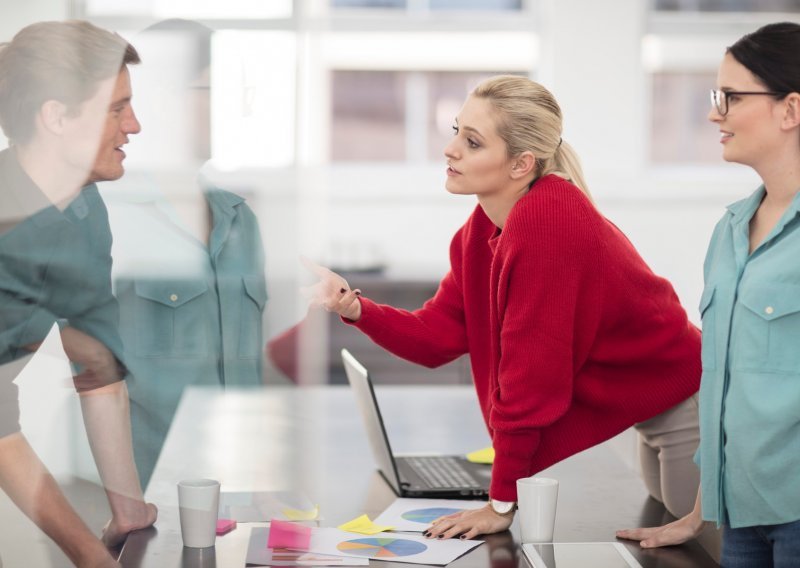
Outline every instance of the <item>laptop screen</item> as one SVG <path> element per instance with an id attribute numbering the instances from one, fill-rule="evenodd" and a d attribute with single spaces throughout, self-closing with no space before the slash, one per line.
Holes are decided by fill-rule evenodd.
<path id="1" fill-rule="evenodd" d="M 358 406 L 363 418 L 369 442 L 379 468 L 397 495 L 402 495 L 399 478 L 395 463 L 372 384 L 367 371 L 352 355 L 348 350 L 342 349 L 341 353 L 347 378 L 355 395 Z"/>

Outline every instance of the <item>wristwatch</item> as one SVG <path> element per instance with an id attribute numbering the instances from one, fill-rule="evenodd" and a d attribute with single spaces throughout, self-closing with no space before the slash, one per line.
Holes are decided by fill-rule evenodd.
<path id="1" fill-rule="evenodd" d="M 503 501 L 495 499 L 490 499 L 490 506 L 495 513 L 502 516 L 507 516 L 513 514 L 517 507 L 517 503 L 513 501 Z"/>

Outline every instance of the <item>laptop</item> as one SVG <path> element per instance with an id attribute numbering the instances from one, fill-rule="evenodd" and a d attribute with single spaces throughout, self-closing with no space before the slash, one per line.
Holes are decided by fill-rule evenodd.
<path id="1" fill-rule="evenodd" d="M 469 462 L 466 457 L 453 455 L 415 456 L 395 456 L 392 452 L 371 379 L 365 367 L 358 362 L 348 350 L 342 349 L 341 353 L 347 378 L 356 397 L 358 406 L 363 418 L 368 438 L 381 474 L 398 496 L 409 497 L 475 499 L 488 498 L 491 466 Z"/>

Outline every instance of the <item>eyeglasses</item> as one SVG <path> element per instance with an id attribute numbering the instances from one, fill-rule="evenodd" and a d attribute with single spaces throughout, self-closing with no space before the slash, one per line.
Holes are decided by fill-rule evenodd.
<path id="1" fill-rule="evenodd" d="M 726 116 L 729 110 L 728 103 L 728 98 L 731 96 L 754 95 L 764 95 L 776 97 L 784 97 L 789 93 L 781 92 L 776 92 L 760 91 L 754 92 L 732 91 L 726 91 L 711 89 L 710 94 L 711 104 L 715 107 L 718 113 L 722 116 Z"/>

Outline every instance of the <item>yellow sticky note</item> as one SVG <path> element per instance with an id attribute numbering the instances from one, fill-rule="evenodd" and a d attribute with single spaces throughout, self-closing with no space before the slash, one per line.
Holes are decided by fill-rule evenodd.
<path id="1" fill-rule="evenodd" d="M 338 528 L 345 531 L 368 535 L 371 535 L 390 530 L 394 528 L 390 526 L 378 526 L 373 523 L 366 514 L 341 525 Z"/>
<path id="2" fill-rule="evenodd" d="M 319 511 L 319 505 L 315 505 L 313 509 L 305 511 L 288 508 L 283 509 L 282 512 L 286 518 L 292 521 L 305 521 L 318 519 Z"/>
<path id="3" fill-rule="evenodd" d="M 470 462 L 482 464 L 492 464 L 495 456 L 495 452 L 492 447 L 489 447 L 471 452 L 466 455 L 467 458 Z"/>

